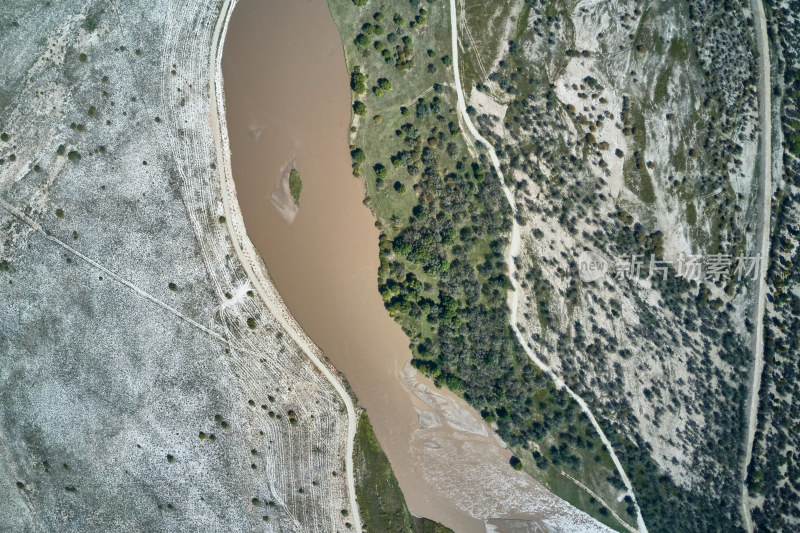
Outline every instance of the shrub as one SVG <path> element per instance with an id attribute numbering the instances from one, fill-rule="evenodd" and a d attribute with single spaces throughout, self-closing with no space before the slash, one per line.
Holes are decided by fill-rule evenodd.
<path id="1" fill-rule="evenodd" d="M 357 66 L 351 74 L 351 89 L 358 94 L 363 94 L 366 90 L 366 77 L 363 73 L 362 74 Z"/>
<path id="2" fill-rule="evenodd" d="M 353 162 L 359 165 L 365 163 L 366 157 L 362 149 L 357 148 L 351 151 L 351 155 Z"/>
<path id="3" fill-rule="evenodd" d="M 290 192 L 296 204 L 299 208 L 299 200 L 302 189 L 302 181 L 299 174 L 296 169 L 292 169 L 290 173 L 289 184 Z"/>
<path id="4" fill-rule="evenodd" d="M 365 34 L 361 33 L 359 33 L 354 40 L 354 44 L 359 47 L 363 47 L 369 44 L 369 40 Z"/>

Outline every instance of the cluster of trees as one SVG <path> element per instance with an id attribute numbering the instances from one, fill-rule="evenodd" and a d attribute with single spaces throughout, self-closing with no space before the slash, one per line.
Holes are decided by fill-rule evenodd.
<path id="1" fill-rule="evenodd" d="M 367 79 L 366 75 L 361 72 L 360 67 L 356 66 L 351 73 L 350 84 L 352 90 L 357 94 L 364 94 L 366 91 L 366 83 Z"/>
<path id="2" fill-rule="evenodd" d="M 376 97 L 380 97 L 386 92 L 390 91 L 392 89 L 392 85 L 390 81 L 386 78 L 379 78 L 376 86 L 373 87 L 372 90 Z"/>
<path id="3" fill-rule="evenodd" d="M 594 432 L 576 404 L 530 363 L 508 327 L 508 310 L 505 300 L 509 284 L 503 260 L 511 214 L 497 177 L 484 155 L 478 162 L 467 157 L 455 118 L 438 92 L 431 100 L 420 99 L 415 106 L 414 121 L 402 125 L 397 132 L 398 151 L 391 159 L 395 172 L 405 172 L 418 200 L 407 220 L 381 220 L 379 287 L 388 312 L 400 322 L 412 340 L 413 365 L 436 382 L 462 394 L 491 423 L 497 424 L 499 433 L 510 445 L 530 449 L 532 441 L 543 443 L 537 460 L 530 452 L 527 457 L 544 469 L 550 464 L 577 471 L 583 455 L 591 456 L 604 453 Z M 387 177 L 389 170 L 380 162 L 373 167 L 378 187 Z"/>
<path id="4" fill-rule="evenodd" d="M 772 19 L 771 38 L 781 43 L 777 68 L 784 81 L 784 94 L 776 87 L 775 96 L 784 100 L 782 123 L 785 140 L 783 166 L 786 188 L 778 190 L 773 200 L 775 228 L 772 235 L 767 283 L 767 297 L 771 302 L 764 316 L 764 365 L 759 394 L 759 409 L 751 462 L 748 466 L 747 484 L 751 495 L 763 497 L 763 504 L 753 511 L 753 519 L 759 529 L 774 531 L 789 531 L 795 529 L 800 517 L 800 395 L 800 338 L 796 333 L 800 328 L 800 298 L 793 289 L 800 284 L 800 252 L 796 229 L 800 221 L 800 194 L 796 191 L 800 181 L 800 133 L 800 114 L 793 103 L 800 94 L 800 72 L 795 68 L 800 57 L 800 21 L 790 19 L 790 8 L 771 2 Z"/>
<path id="5" fill-rule="evenodd" d="M 512 216 L 497 177 L 485 155 L 476 160 L 468 156 L 459 133 L 451 95 L 440 84 L 431 98 L 423 98 L 400 112 L 407 122 L 378 148 L 367 144 L 352 148 L 354 168 L 358 173 L 368 160 L 373 173 L 363 174 L 380 189 L 393 182 L 395 191 L 407 194 L 399 205 L 416 199 L 406 214 L 386 215 L 397 210 L 375 208 L 381 230 L 379 286 L 386 307 L 410 337 L 414 357 L 412 364 L 436 382 L 462 394 L 515 450 L 523 465 L 535 464 L 543 470 L 555 465 L 585 479 L 585 469 L 601 469 L 600 483 L 617 484 L 605 451 L 591 425 L 573 401 L 529 361 L 508 324 L 506 298 L 509 282 L 503 259 Z M 533 177 L 549 195 L 546 208 L 556 222 L 577 236 L 579 219 L 600 217 L 599 202 L 605 199 L 599 187 L 566 178 L 586 172 L 581 158 L 563 152 L 561 142 L 534 142 L 558 122 L 557 101 L 547 82 L 510 66 L 493 78 L 518 99 L 509 109 L 508 120 L 518 120 L 514 129 L 521 142 L 512 146 L 493 138 L 506 170 L 519 169 Z M 637 471 L 637 497 L 642 488 L 649 506 L 645 514 L 662 519 L 660 512 L 684 512 L 692 507 L 694 495 L 678 489 L 651 458 L 645 443 L 635 435 L 629 436 L 629 428 L 638 427 L 617 376 L 607 384 L 611 407 L 602 414 L 624 422 L 607 428 L 617 450 L 622 450 L 628 472 Z M 619 347 L 612 332 L 598 332 L 596 324 L 586 324 L 583 330 L 567 323 L 557 324 L 561 355 L 571 369 L 570 384 L 581 383 L 580 368 L 599 369 Z M 360 54 L 377 50 L 388 64 L 396 63 L 401 44 L 410 47 L 412 39 L 403 33 L 404 17 L 394 16 L 395 29 L 384 19 L 374 21 L 388 28 L 386 38 L 361 47 Z M 637 244 L 657 247 L 658 236 L 632 223 L 626 227 Z M 621 229 L 610 225 L 595 237 L 607 246 Z M 663 525 L 665 530 L 676 523 L 691 530 L 696 516 L 689 515 Z M 534 154 L 555 171 L 545 177 L 531 161 Z M 594 359 L 586 365 L 573 353 L 578 345 Z M 534 86 L 535 98 L 519 94 L 518 83 Z M 571 301 L 578 302 L 579 292 L 572 282 L 566 291 Z M 367 89 L 367 77 L 351 79 L 355 88 Z M 382 192 L 367 200 L 375 206 L 388 195 Z M 603 303 L 610 313 L 619 313 L 619 303 Z M 527 282 L 538 285 L 544 273 L 540 271 Z M 355 102 L 354 112 L 366 113 L 366 105 Z M 696 522 L 709 527 L 714 521 L 705 516 Z M 391 76 L 397 90 L 404 78 Z M 546 297 L 539 310 L 550 313 Z M 376 78 L 383 73 L 380 68 L 369 73 Z M 649 331 L 632 333 L 648 339 Z M 444 55 L 441 63 L 448 66 L 450 59 Z M 379 100 L 366 100 L 378 108 Z M 599 225 L 608 223 L 604 215 Z M 562 268 L 554 264 L 548 271 Z"/>
<path id="6" fill-rule="evenodd" d="M 366 56 L 370 54 L 370 43 L 375 51 L 380 54 L 386 64 L 393 64 L 400 71 L 408 70 L 412 65 L 413 53 L 411 36 L 405 34 L 403 27 L 406 20 L 398 14 L 394 14 L 393 21 L 397 26 L 394 31 L 387 34 L 384 42 L 380 38 L 385 34 L 385 29 L 380 23 L 386 19 L 382 12 L 377 12 L 372 15 L 375 22 L 366 22 L 362 24 L 360 31 L 355 37 L 353 42 L 362 55 Z M 426 23 L 426 15 L 420 14 L 408 25 L 413 29 Z M 424 9 L 420 9 L 420 13 L 427 13 Z"/>
<path id="7" fill-rule="evenodd" d="M 587 294 L 570 283 L 553 292 L 546 277 L 576 272 L 573 261 L 562 254 L 563 260 L 540 258 L 541 265 L 548 263 L 547 274 L 535 263 L 524 281 L 537 302 L 540 324 L 552 330 L 556 343 L 533 335 L 534 349 L 557 352 L 564 380 L 601 412 L 600 420 L 632 481 L 646 520 L 650 529 L 676 531 L 735 530 L 739 525 L 738 468 L 744 436 L 743 414 L 749 357 L 745 342 L 732 329 L 734 309 L 711 296 L 707 286 L 687 283 L 671 275 L 655 284 L 661 292 L 664 309 L 648 309 L 646 305 L 636 305 L 640 325 L 626 324 L 624 337 L 638 340 L 634 352 L 645 350 L 655 365 L 675 358 L 675 353 L 687 353 L 686 365 L 691 375 L 706 377 L 670 391 L 663 382 L 641 392 L 653 408 L 652 423 L 657 426 L 665 411 L 699 413 L 707 423 L 702 432 L 691 426 L 679 439 L 690 439 L 696 450 L 683 460 L 692 465 L 698 478 L 713 481 L 713 490 L 679 488 L 652 457 L 648 445 L 637 432 L 641 425 L 625 395 L 623 367 L 614 358 L 631 359 L 632 351 L 619 345 L 618 333 L 607 332 L 590 316 L 584 323 L 554 320 L 550 308 L 551 294 L 568 308 L 586 302 Z M 611 257 L 634 253 L 663 255 L 663 235 L 630 213 L 612 212 L 601 187 L 588 177 L 582 141 L 554 142 L 551 133 L 568 128 L 553 111 L 560 106 L 543 71 L 512 57 L 507 64 L 504 60 L 492 79 L 509 94 L 515 94 L 514 85 L 521 84 L 531 87 L 509 104 L 504 126 L 514 141 L 508 145 L 489 130 L 490 117 L 477 117 L 484 136 L 493 139 L 506 175 L 519 168 L 540 189 L 539 199 L 525 198 L 526 181 L 513 184 L 532 214 L 543 217 L 548 224 L 564 227 L 579 242 L 585 242 Z M 597 315 L 604 313 L 609 321 L 621 323 L 621 303 L 613 298 L 608 299 L 594 292 L 590 304 Z M 734 157 L 737 147 L 722 142 L 710 162 L 722 168 Z M 631 136 L 639 134 L 632 102 L 626 102 L 621 119 Z M 544 231 L 534 232 L 544 251 L 553 244 Z M 547 448 L 532 455 L 537 464 L 546 465 Z M 619 288 L 627 297 L 640 289 L 624 282 Z M 586 78 L 582 82 L 592 90 L 602 90 L 596 79 Z M 717 354 L 729 366 L 719 367 L 709 354 Z M 717 132 L 706 132 L 712 142 Z M 543 174 L 538 165 L 546 166 L 549 172 Z M 540 164 L 530 164 L 532 154 Z"/>

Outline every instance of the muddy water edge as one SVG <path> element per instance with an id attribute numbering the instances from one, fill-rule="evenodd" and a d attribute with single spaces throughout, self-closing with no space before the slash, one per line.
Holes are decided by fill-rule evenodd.
<path id="1" fill-rule="evenodd" d="M 248 234 L 264 260 L 270 276 L 294 317 L 330 360 L 347 378 L 361 403 L 367 410 L 377 435 L 390 460 L 411 512 L 440 522 L 460 532 L 485 532 L 484 519 L 504 517 L 538 520 L 575 511 L 524 474 L 512 471 L 508 465 L 510 455 L 465 402 L 449 392 L 438 390 L 406 365 L 411 358 L 407 337 L 386 312 L 377 288 L 378 234 L 372 213 L 363 205 L 364 187 L 351 173 L 348 142 L 350 114 L 349 82 L 339 35 L 324 0 L 240 0 L 232 15 L 224 48 L 222 66 L 234 181 Z M 286 194 L 281 194 L 281 177 L 295 167 L 303 182 L 298 211 L 287 219 Z"/>

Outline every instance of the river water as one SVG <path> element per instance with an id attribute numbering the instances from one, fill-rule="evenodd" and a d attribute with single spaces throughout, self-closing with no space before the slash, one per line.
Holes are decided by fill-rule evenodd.
<path id="1" fill-rule="evenodd" d="M 374 217 L 363 203 L 364 185 L 351 174 L 348 141 L 350 113 L 349 81 L 339 35 L 324 0 L 241 0 L 233 12 L 225 43 L 222 65 L 234 181 L 248 234 L 266 263 L 269 274 L 294 317 L 337 368 L 344 373 L 363 407 L 367 409 L 376 433 L 389 458 L 412 513 L 439 521 L 459 532 L 485 532 L 484 519 L 504 517 L 553 522 L 598 524 L 551 494 L 524 473 L 513 471 L 508 464 L 510 454 L 466 403 L 449 392 L 438 390 L 407 365 L 411 357 L 406 336 L 385 310 L 377 288 L 378 236 Z M 291 217 L 272 200 L 283 173 L 294 166 L 304 182 L 298 212 Z"/>

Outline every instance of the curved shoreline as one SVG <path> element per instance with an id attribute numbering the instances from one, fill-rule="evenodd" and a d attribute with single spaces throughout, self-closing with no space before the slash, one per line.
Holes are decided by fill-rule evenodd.
<path id="1" fill-rule="evenodd" d="M 452 59 L 458 111 L 473 138 L 485 146 L 488 152 L 494 168 L 498 175 L 504 193 L 512 211 L 512 233 L 505 260 L 509 271 L 509 279 L 513 287 L 508 296 L 510 312 L 510 324 L 523 349 L 531 360 L 554 381 L 557 387 L 563 389 L 576 401 L 593 425 L 616 467 L 636 509 L 638 530 L 642 533 L 648 532 L 630 481 L 605 434 L 586 403 L 578 394 L 573 391 L 542 361 L 538 358 L 528 346 L 518 327 L 517 314 L 519 299 L 519 284 L 515 276 L 515 256 L 519 253 L 521 242 L 520 226 L 516 219 L 517 211 L 515 200 L 511 191 L 505 183 L 499 160 L 493 147 L 477 130 L 467 112 L 460 76 L 458 58 L 458 28 L 456 0 L 449 0 L 452 53 Z"/>
<path id="2" fill-rule="evenodd" d="M 232 175 L 230 151 L 225 114 L 225 107 L 221 60 L 229 20 L 238 0 L 223 0 L 213 34 L 209 71 L 214 78 L 208 81 L 211 99 L 210 118 L 221 185 L 223 210 L 226 220 L 226 227 L 236 254 L 256 292 L 279 323 L 331 384 L 343 401 L 347 412 L 348 424 L 345 464 L 352 519 L 355 531 L 361 533 L 361 523 L 355 489 L 353 453 L 357 416 L 354 404 L 350 395 L 332 367 L 325 359 L 321 351 L 304 331 L 291 314 L 268 275 L 266 267 L 247 234 L 237 198 L 235 185 Z"/>

